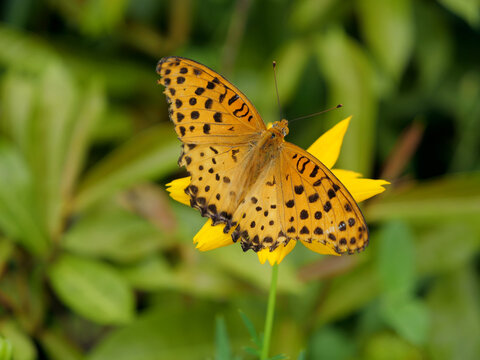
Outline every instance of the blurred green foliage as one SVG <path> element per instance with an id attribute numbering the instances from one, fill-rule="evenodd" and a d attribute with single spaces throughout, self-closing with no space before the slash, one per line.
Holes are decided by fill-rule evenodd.
<path id="1" fill-rule="evenodd" d="M 280 99 L 288 119 L 343 103 L 344 108 L 318 118 L 291 123 L 289 140 L 305 147 L 341 118 L 354 114 L 338 166 L 393 181 L 386 194 L 362 206 L 371 228 L 371 244 L 364 254 L 339 258 L 319 256 L 298 246 L 280 266 L 279 296 L 273 336 L 273 351 L 301 359 L 480 359 L 480 171 L 480 2 L 473 0 L 299 0 L 112 1 L 6 0 L 0 6 L 0 302 L 0 358 L 17 360 L 196 359 L 249 359 L 247 347 L 263 323 L 270 268 L 259 264 L 254 253 L 243 254 L 238 245 L 199 254 L 190 243 L 204 221 L 196 211 L 167 199 L 163 184 L 184 173 L 175 165 L 180 148 L 169 120 L 162 88 L 156 85 L 155 63 L 164 55 L 181 55 L 195 59 L 226 75 L 249 96 L 267 122 L 279 120 L 270 61 L 277 60 Z M 252 320 L 245 328 L 239 308 Z"/>

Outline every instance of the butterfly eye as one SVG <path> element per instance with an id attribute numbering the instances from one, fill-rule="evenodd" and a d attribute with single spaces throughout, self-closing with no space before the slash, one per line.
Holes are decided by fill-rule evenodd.
<path id="1" fill-rule="evenodd" d="M 271 139 L 274 139 L 275 138 L 275 134 L 273 133 L 272 132 Z"/>

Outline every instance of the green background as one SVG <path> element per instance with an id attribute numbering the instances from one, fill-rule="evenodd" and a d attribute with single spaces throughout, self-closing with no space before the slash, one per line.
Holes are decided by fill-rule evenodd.
<path id="1" fill-rule="evenodd" d="M 288 140 L 306 148 L 324 131 L 347 116 L 353 115 L 337 167 L 358 171 L 368 177 L 388 179 L 392 183 L 384 194 L 361 205 L 372 232 L 370 245 L 363 254 L 338 258 L 318 255 L 300 245 L 280 264 L 278 304 L 273 333 L 272 354 L 285 353 L 293 359 L 480 359 L 480 0 L 256 0 L 174 0 L 170 1 L 128 0 L 5 0 L 0 5 L 0 331 L 0 354 L 5 360 L 13 347 L 14 360 L 233 359 L 254 359 L 244 347 L 253 345 L 238 309 L 244 313 L 259 332 L 264 320 L 270 272 L 269 265 L 260 265 L 255 254 L 233 246 L 204 253 L 196 251 L 191 239 L 205 221 L 196 211 L 170 200 L 165 191 L 165 183 L 186 174 L 175 165 L 180 151 L 154 67 L 162 56 L 179 55 L 199 61 L 223 74 L 248 95 L 266 122 L 279 120 L 271 63 L 277 61 L 279 92 L 285 116 L 291 119 L 343 103 L 344 107 L 321 116 L 291 123 Z"/>

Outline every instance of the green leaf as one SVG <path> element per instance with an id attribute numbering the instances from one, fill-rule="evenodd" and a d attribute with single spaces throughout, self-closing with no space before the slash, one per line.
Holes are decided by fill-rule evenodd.
<path id="1" fill-rule="evenodd" d="M 380 286 L 376 274 L 376 268 L 370 264 L 362 267 L 358 267 L 352 272 L 333 280 L 325 297 L 317 315 L 318 326 L 346 316 L 357 310 L 365 305 L 375 297 L 379 292 Z"/>
<path id="2" fill-rule="evenodd" d="M 308 30 L 312 28 L 315 29 L 322 20 L 325 20 L 326 15 L 329 14 L 332 9 L 337 7 L 333 5 L 338 5 L 338 0 L 326 0 L 322 1 L 314 0 L 303 0 L 295 2 L 295 4 L 291 10 L 289 22 L 293 28 L 301 31 Z"/>
<path id="3" fill-rule="evenodd" d="M 115 56 L 112 58 L 92 57 L 87 53 L 70 48 L 69 51 L 64 51 L 59 54 L 62 58 L 74 72 L 77 78 L 84 79 L 89 79 L 93 76 L 101 78 L 104 82 L 108 94 L 114 96 L 119 96 L 123 98 L 142 96 L 146 94 L 150 95 L 150 101 L 153 101 L 153 95 L 156 102 L 159 98 L 159 88 L 155 81 L 152 81 L 152 69 L 141 66 L 136 62 L 132 61 L 126 61 L 122 56 Z M 168 113 L 166 109 L 164 119 L 168 120 Z"/>
<path id="4" fill-rule="evenodd" d="M 0 272 L 1 274 L 4 270 L 14 250 L 14 246 L 13 242 L 9 239 L 7 239 L 2 236 L 0 236 Z"/>
<path id="5" fill-rule="evenodd" d="M 38 354 L 35 346 L 33 341 L 19 327 L 16 323 L 10 320 L 0 322 L 0 334 L 4 336 L 11 344 L 13 357 L 11 357 L 15 360 L 33 360 L 37 359 Z"/>
<path id="6" fill-rule="evenodd" d="M 232 358 L 232 354 L 231 351 L 229 338 L 224 318 L 220 316 L 216 316 L 215 337 L 215 360 L 228 360 Z"/>
<path id="7" fill-rule="evenodd" d="M 284 354 L 279 354 L 277 355 L 272 356 L 274 357 L 269 357 L 268 360 L 285 360 L 290 358 Z"/>
<path id="8" fill-rule="evenodd" d="M 131 266 L 124 267 L 121 271 L 123 276 L 134 288 L 147 291 L 152 291 L 162 289 L 176 289 L 181 288 L 181 282 L 179 278 L 179 271 L 173 271 L 166 260 L 159 256 L 151 256 Z"/>
<path id="9" fill-rule="evenodd" d="M 7 49 L 9 51 L 0 51 L 0 64 L 1 64 L 11 69 L 26 71 L 33 73 L 38 73 L 43 72 L 47 64 L 51 63 L 53 61 L 59 61 L 53 50 L 47 45 L 47 43 L 37 37 L 27 36 L 23 33 L 10 27 L 0 26 L 0 48 Z"/>
<path id="10" fill-rule="evenodd" d="M 414 40 L 413 12 L 410 0 L 391 0 L 387 1 L 379 0 L 364 0 L 357 2 L 361 28 L 363 35 L 377 60 L 387 74 L 395 81 L 399 80 L 409 60 L 413 48 Z"/>
<path id="11" fill-rule="evenodd" d="M 52 62 L 64 61 L 74 72 L 79 79 L 90 79 L 94 77 L 103 78 L 109 94 L 137 96 L 146 92 L 150 94 L 158 94 L 158 87 L 152 79 L 152 69 L 146 69 L 132 61 L 126 61 L 116 55 L 112 58 L 92 57 L 89 51 L 85 52 L 79 47 L 65 49 L 64 47 L 53 49 L 48 45 L 52 42 L 47 39 L 44 40 L 35 35 L 0 26 L 0 48 L 10 50 L 0 52 L 0 64 L 11 69 L 24 71 L 35 74 L 43 73 Z"/>
<path id="12" fill-rule="evenodd" d="M 83 217 L 65 234 L 62 246 L 70 251 L 78 254 L 98 257 L 102 257 L 119 262 L 132 262 L 140 259 L 167 244 L 168 240 L 160 230 L 147 220 L 122 209 L 104 210 L 98 211 L 90 212 Z"/>
<path id="13" fill-rule="evenodd" d="M 34 180 L 35 192 L 40 209 L 40 221 L 50 235 L 56 235 L 59 229 L 64 202 L 71 194 L 73 186 L 81 169 L 93 129 L 104 107 L 104 96 L 98 83 L 89 81 L 85 93 L 76 86 L 68 70 L 58 63 L 50 63 L 38 76 L 29 76 L 13 73 L 9 74 L 3 84 L 2 95 L 2 102 L 5 108 L 2 126 L 8 135 L 16 142 L 28 164 Z"/>
<path id="14" fill-rule="evenodd" d="M 440 3 L 451 11 L 465 20 L 470 26 L 478 29 L 478 27 L 480 24 L 480 2 L 476 0 L 438 0 Z"/>
<path id="15" fill-rule="evenodd" d="M 31 126 L 31 114 L 33 110 L 35 97 L 35 82 L 29 77 L 14 71 L 11 71 L 5 75 L 1 84 L 1 93 L 2 115 L 0 118 L 0 125 L 3 132 L 14 141 L 17 146 L 24 151 L 28 148 L 30 140 L 29 135 L 29 126 Z"/>
<path id="16" fill-rule="evenodd" d="M 435 281 L 433 289 L 429 292 L 427 300 L 432 319 L 432 324 L 429 338 L 428 349 L 431 359 L 466 360 L 480 359 L 480 343 L 477 338 L 480 333 L 480 289 L 478 281 L 478 272 L 470 266 L 465 266 L 440 278 Z"/>
<path id="17" fill-rule="evenodd" d="M 23 281 L 27 280 L 28 291 L 28 295 L 22 294 L 24 289 L 20 290 L 20 295 L 22 299 L 28 296 L 29 310 L 26 312 L 22 323 L 24 327 L 29 329 L 38 327 L 39 325 L 44 323 L 46 317 L 49 313 L 48 306 L 50 302 L 46 300 L 48 296 L 45 290 L 45 266 L 38 266 L 29 271 L 27 276 Z"/>
<path id="18" fill-rule="evenodd" d="M 444 77 L 453 59 L 453 41 L 449 22 L 445 18 L 445 13 L 441 11 L 435 3 L 425 2 L 417 2 L 416 7 L 417 16 L 423 20 L 415 23 L 416 29 L 415 56 L 419 74 L 418 73 L 419 82 L 423 88 L 429 91 L 438 91 L 436 87 L 444 81 Z"/>
<path id="19" fill-rule="evenodd" d="M 299 354 L 298 358 L 296 359 L 299 360 L 305 360 L 307 359 L 306 355 L 306 351 L 304 350 L 302 350 Z"/>
<path id="20" fill-rule="evenodd" d="M 240 317 L 241 315 L 242 320 L 246 327 L 250 335 L 251 339 L 257 347 L 258 351 L 261 349 L 262 345 L 261 341 L 252 322 L 251 321 L 245 313 L 241 311 L 239 311 Z"/>
<path id="21" fill-rule="evenodd" d="M 423 233 L 417 247 L 417 267 L 421 273 L 430 275 L 437 274 L 442 274 L 462 267 L 474 259 L 480 248 L 480 233 L 479 229 L 475 229 L 474 224 L 469 221 L 456 220 L 451 222 L 445 222 Z M 452 239 L 457 239 L 453 245 Z"/>
<path id="22" fill-rule="evenodd" d="M 36 254 L 46 254 L 49 245 L 49 241 L 46 236 L 40 223 L 36 205 L 33 187 L 33 180 L 26 164 L 24 160 L 16 149 L 10 144 L 0 140 L 0 228 L 12 239 L 17 241 L 30 251 Z"/>
<path id="23" fill-rule="evenodd" d="M 51 4 L 64 16 L 69 19 L 69 22 L 73 23 L 85 34 L 93 37 L 97 37 L 111 33 L 123 21 L 127 9 L 128 1 L 122 0 L 121 1 L 95 0 L 87 0 L 79 3 L 58 1 L 52 1 Z"/>
<path id="24" fill-rule="evenodd" d="M 134 131 L 134 124 L 133 115 L 128 112 L 128 108 L 122 107 L 118 107 L 111 105 L 106 109 L 102 117 L 101 122 L 94 130 L 93 138 L 95 142 L 104 143 L 121 143 L 125 139 L 131 136 Z"/>
<path id="25" fill-rule="evenodd" d="M 329 104 L 335 105 L 340 103 L 345 104 L 344 112 L 349 115 L 354 115 L 342 146 L 342 151 L 336 167 L 354 170 L 366 175 L 370 173 L 373 152 L 377 111 L 377 99 L 374 89 L 374 75 L 372 67 L 363 49 L 340 28 L 331 28 L 323 35 L 316 37 L 314 43 L 318 62 L 327 84 L 329 92 Z M 339 120 L 339 115 L 333 112 L 325 115 L 329 126 L 336 124 Z"/>
<path id="26" fill-rule="evenodd" d="M 62 195 L 62 173 L 71 133 L 75 118 L 73 113 L 79 110 L 74 107 L 77 105 L 78 91 L 68 70 L 60 64 L 52 63 L 45 70 L 36 81 L 34 102 L 28 126 L 24 128 L 28 135 L 28 145 L 22 149 L 35 179 L 35 185 L 44 225 L 49 234 L 55 234 L 60 225 L 63 200 Z"/>
<path id="27" fill-rule="evenodd" d="M 123 21 L 129 2 L 125 0 L 116 1 L 102 0 L 89 0 L 81 3 L 83 7 L 80 14 L 81 28 L 86 34 L 97 35 L 111 32 Z"/>
<path id="28" fill-rule="evenodd" d="M 404 299 L 410 296 L 414 290 L 416 278 L 415 273 L 415 262 L 414 235 L 407 225 L 401 222 L 390 222 L 383 226 L 377 239 L 379 243 L 379 252 L 377 258 L 378 266 L 378 270 L 380 277 L 382 290 L 385 296 L 391 299 Z"/>
<path id="29" fill-rule="evenodd" d="M 360 342 L 366 342 L 368 338 L 370 338 L 372 334 L 382 331 L 385 327 L 385 322 L 381 313 L 380 304 L 379 299 L 375 299 L 368 304 L 362 308 L 362 310 L 359 314 L 359 320 L 356 329 Z"/>
<path id="30" fill-rule="evenodd" d="M 386 359 L 393 360 L 421 360 L 426 358 L 420 350 L 401 338 L 391 333 L 379 333 L 371 337 L 367 341 L 362 359 L 375 360 L 382 360 Z"/>
<path id="31" fill-rule="evenodd" d="M 352 359 L 354 356 L 356 348 L 354 343 L 349 338 L 345 332 L 331 327 L 324 327 L 312 334 L 307 351 L 308 355 L 310 359 L 320 359 L 343 360 Z"/>
<path id="32" fill-rule="evenodd" d="M 100 262 L 66 254 L 58 258 L 50 267 L 49 274 L 50 281 L 55 292 L 66 305 L 79 314 L 91 320 L 101 324 L 117 324 L 129 322 L 133 318 L 134 304 L 133 293 L 126 283 L 112 267 Z"/>
<path id="33" fill-rule="evenodd" d="M 247 347 L 244 347 L 245 352 L 246 352 L 251 355 L 257 357 L 261 356 L 259 354 L 259 350 L 251 347 L 245 346 Z"/>
<path id="34" fill-rule="evenodd" d="M 175 168 L 180 150 L 179 144 L 175 137 L 171 126 L 158 125 L 142 132 L 108 156 L 89 171 L 79 186 L 79 190 L 74 203 L 77 210 L 83 209 L 99 200 L 139 182 L 153 179 L 164 175 Z"/>
<path id="35" fill-rule="evenodd" d="M 383 221 L 391 219 L 401 219 L 416 224 L 435 224 L 447 220 L 478 219 L 480 215 L 480 173 L 464 173 L 462 174 L 449 175 L 442 178 L 423 182 L 412 186 L 400 188 L 386 193 L 380 201 L 372 203 L 366 210 L 365 214 L 369 221 Z"/>
<path id="36" fill-rule="evenodd" d="M 449 98 L 448 94 L 453 90 L 455 95 L 449 107 L 453 115 L 456 119 L 456 125 L 455 148 L 453 152 L 453 156 L 449 160 L 450 164 L 449 169 L 450 172 L 456 172 L 467 171 L 473 169 L 478 169 L 478 150 L 480 147 L 480 138 L 478 135 L 480 132 L 480 122 L 476 120 L 480 117 L 480 102 L 477 101 L 480 97 L 480 72 L 473 69 L 464 72 L 458 79 L 458 83 L 443 91 L 442 97 L 447 103 Z"/>
<path id="37" fill-rule="evenodd" d="M 83 167 L 93 134 L 105 110 L 106 105 L 106 101 L 103 87 L 97 79 L 93 78 L 87 85 L 79 100 L 78 110 L 74 116 L 71 127 L 72 128 L 68 135 L 67 146 L 65 150 L 66 154 L 62 171 L 62 194 L 67 197 L 70 197 L 76 184 L 79 174 Z"/>
<path id="38" fill-rule="evenodd" d="M 39 340 L 43 349 L 45 350 L 48 355 L 48 358 L 52 360 L 82 360 L 83 357 L 79 350 L 70 343 L 65 337 L 61 335 L 58 332 L 47 329 L 43 330 L 39 337 Z"/>
<path id="39" fill-rule="evenodd" d="M 213 352 L 212 340 L 213 336 L 213 319 L 215 315 L 215 309 L 188 305 L 177 298 L 177 304 L 166 304 L 150 310 L 140 316 L 129 325 L 110 332 L 92 351 L 88 357 L 89 360 L 109 360 L 113 359 L 120 360 L 150 360 L 167 359 L 184 360 L 209 358 Z"/>
<path id="40" fill-rule="evenodd" d="M 412 298 L 413 299 L 385 299 L 382 305 L 382 313 L 387 323 L 393 327 L 397 331 L 400 336 L 414 344 L 419 345 L 424 344 L 430 331 L 430 317 L 427 308 L 423 302 Z"/>
<path id="41" fill-rule="evenodd" d="M 0 360 L 11 360 L 12 358 L 13 350 L 11 342 L 6 339 L 0 336 Z"/>
<path id="42" fill-rule="evenodd" d="M 480 243 L 480 238 L 477 231 L 472 230 L 474 220 L 465 224 L 464 222 L 447 224 L 429 231 L 420 237 L 419 241 L 415 243 L 415 268 L 418 272 L 418 276 L 430 276 L 434 274 L 442 274 L 450 270 L 458 268 L 472 260 L 477 254 Z M 343 318 L 359 310 L 381 293 L 381 283 L 378 271 L 378 266 L 372 266 L 372 262 L 366 262 L 349 273 L 332 280 L 316 319 L 319 325 Z M 377 246 L 381 246 L 377 234 L 373 233 L 368 251 L 361 256 L 366 256 L 370 252 L 375 251 Z M 453 245 L 451 239 L 457 239 Z"/>
<path id="43" fill-rule="evenodd" d="M 209 263 L 204 263 L 180 264 L 174 267 L 169 264 L 167 260 L 159 256 L 153 256 L 143 260 L 132 266 L 125 267 L 121 270 L 123 276 L 134 288 L 147 291 L 164 290 L 166 289 L 179 291 L 186 294 L 191 294 L 199 297 L 216 298 L 221 299 L 234 296 L 242 291 L 232 281 L 231 277 L 221 271 L 221 269 Z"/>

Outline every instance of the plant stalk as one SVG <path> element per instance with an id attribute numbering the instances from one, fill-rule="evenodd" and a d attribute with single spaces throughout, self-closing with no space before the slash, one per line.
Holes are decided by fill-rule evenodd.
<path id="1" fill-rule="evenodd" d="M 261 355 L 261 360 L 268 360 L 268 355 L 273 324 L 274 313 L 276 296 L 277 283 L 278 275 L 278 264 L 274 264 L 272 268 L 271 282 L 268 301 L 267 313 L 265 323 L 263 342 L 262 350 Z"/>

